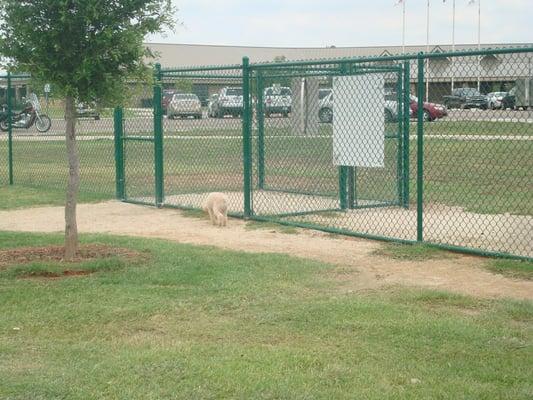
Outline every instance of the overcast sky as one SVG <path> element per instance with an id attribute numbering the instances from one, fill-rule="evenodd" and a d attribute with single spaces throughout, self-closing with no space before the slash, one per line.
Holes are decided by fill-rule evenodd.
<path id="1" fill-rule="evenodd" d="M 302 47 L 402 45 L 402 5 L 395 6 L 396 0 L 172 0 L 179 10 L 176 16 L 182 25 L 176 28 L 176 32 L 150 37 L 149 42 L 234 45 Z M 533 43 L 533 0 L 476 0 L 476 4 L 469 5 L 469 0 L 456 0 L 456 43 L 477 43 L 477 1 L 482 1 L 482 43 Z M 452 30 L 452 0 L 430 0 L 430 44 L 451 44 Z M 406 0 L 406 45 L 426 44 L 426 0 Z"/>

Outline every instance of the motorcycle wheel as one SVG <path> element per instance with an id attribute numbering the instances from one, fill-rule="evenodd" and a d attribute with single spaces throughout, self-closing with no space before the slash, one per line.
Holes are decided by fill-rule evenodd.
<path id="1" fill-rule="evenodd" d="M 0 123 L 0 130 L 6 132 L 8 131 L 8 124 L 7 120 L 2 120 Z"/>
<path id="2" fill-rule="evenodd" d="M 37 130 L 42 133 L 47 132 L 51 127 L 51 119 L 46 115 L 42 114 L 41 116 L 40 114 L 40 120 L 38 117 L 35 121 L 35 125 Z"/>

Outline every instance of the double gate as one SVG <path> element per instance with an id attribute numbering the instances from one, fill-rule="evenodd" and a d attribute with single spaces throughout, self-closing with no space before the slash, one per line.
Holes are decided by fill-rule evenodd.
<path id="1" fill-rule="evenodd" d="M 229 198 L 231 215 L 279 220 L 301 215 L 379 207 L 407 207 L 409 195 L 408 175 L 409 64 L 384 65 L 363 65 L 337 64 L 308 69 L 251 67 L 245 62 L 243 68 L 190 69 L 157 71 L 157 83 L 153 89 L 153 120 L 143 119 L 143 125 L 133 119 L 124 119 L 120 108 L 116 110 L 116 130 L 123 133 L 117 139 L 117 193 L 127 202 L 198 209 L 206 195 L 213 191 L 225 192 Z M 221 115 L 213 111 L 214 96 L 203 104 L 202 119 L 183 118 L 178 120 L 162 114 L 162 87 L 185 86 L 199 80 L 205 80 L 218 89 L 225 87 L 242 89 L 242 97 L 230 106 L 238 108 L 235 115 Z M 351 109 L 349 100 L 343 104 L 340 99 L 355 95 L 334 89 L 335 84 L 344 90 L 354 90 L 364 97 L 366 87 L 376 76 L 380 78 L 372 90 L 382 94 L 386 100 L 378 109 L 366 106 L 364 101 L 356 101 Z M 308 86 L 308 93 L 301 93 L 304 105 L 294 95 L 288 113 L 270 104 L 272 90 Z M 341 165 L 334 160 L 335 153 L 369 153 L 370 158 L 382 159 L 380 166 Z M 372 143 L 350 140 L 359 137 L 363 129 L 379 131 L 382 136 L 377 148 Z M 325 121 L 320 117 L 328 107 L 333 117 Z"/>

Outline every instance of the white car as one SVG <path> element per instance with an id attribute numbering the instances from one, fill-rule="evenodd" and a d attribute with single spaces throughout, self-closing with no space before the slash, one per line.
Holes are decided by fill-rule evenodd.
<path id="1" fill-rule="evenodd" d="M 264 113 L 266 117 L 270 117 L 271 114 L 280 114 L 286 118 L 291 111 L 292 103 L 292 90 L 288 87 L 273 86 L 265 89 L 263 94 L 264 108 Z"/>
<path id="2" fill-rule="evenodd" d="M 177 117 L 187 117 L 191 116 L 197 119 L 202 119 L 202 110 L 201 103 L 197 95 L 193 94 L 174 94 L 169 104 L 168 103 L 167 114 L 169 119 L 173 119 Z"/>
<path id="3" fill-rule="evenodd" d="M 505 92 L 492 92 L 487 94 L 487 98 L 488 108 L 493 109 L 500 109 L 502 106 L 502 102 L 503 98 L 508 94 Z"/>
<path id="4" fill-rule="evenodd" d="M 242 116 L 244 108 L 243 97 L 243 92 L 242 87 L 226 87 L 220 90 L 217 101 L 213 106 L 213 112 L 214 116 L 218 118 L 222 118 L 227 115 L 231 115 L 235 117 Z"/>

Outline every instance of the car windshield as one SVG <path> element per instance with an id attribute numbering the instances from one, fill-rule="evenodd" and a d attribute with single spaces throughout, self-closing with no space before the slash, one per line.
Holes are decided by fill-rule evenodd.
<path id="1" fill-rule="evenodd" d="M 177 94 L 175 95 L 174 96 L 174 100 L 198 100 L 198 98 L 196 95 L 192 94 Z"/>
<path id="2" fill-rule="evenodd" d="M 228 88 L 226 91 L 226 95 L 231 96 L 241 96 L 243 95 L 242 88 Z"/>
<path id="3" fill-rule="evenodd" d="M 465 96 L 476 96 L 481 94 L 475 89 L 473 88 L 463 88 L 462 91 Z"/>
<path id="4" fill-rule="evenodd" d="M 292 94 L 291 89 L 284 87 L 282 88 L 275 89 L 273 88 L 269 88 L 265 90 L 265 95 L 268 96 L 289 96 Z"/>

